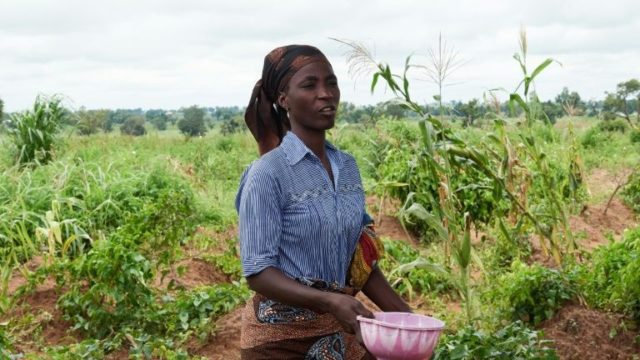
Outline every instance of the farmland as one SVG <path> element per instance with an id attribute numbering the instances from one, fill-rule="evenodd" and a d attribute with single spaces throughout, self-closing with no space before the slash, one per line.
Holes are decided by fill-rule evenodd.
<path id="1" fill-rule="evenodd" d="M 2 293 L 0 338 L 4 357 L 22 354 L 27 358 L 190 358 L 237 350 L 237 308 L 251 295 L 239 273 L 234 200 L 239 175 L 256 156 L 254 140 L 245 131 L 223 136 L 217 131 L 187 140 L 172 129 L 137 137 L 109 134 L 65 137 L 51 162 L 37 166 L 17 167 L 8 151 L 3 151 L 0 203 L 2 207 Z M 460 231 L 458 244 L 440 236 L 429 218 L 416 211 L 418 204 L 428 213 L 437 213 L 429 199 L 430 179 L 421 173 L 420 158 L 425 156 L 419 122 L 405 119 L 382 119 L 372 126 L 340 124 L 330 133 L 332 141 L 358 158 L 368 196 L 368 211 L 377 219 L 388 253 L 382 265 L 395 288 L 419 311 L 443 318 L 449 326 L 437 352 L 440 359 L 454 358 L 454 351 L 466 351 L 476 359 L 480 350 L 531 359 L 553 358 L 553 348 L 570 353 L 578 347 L 622 358 L 638 352 L 638 257 L 640 234 L 632 208 L 638 180 L 632 180 L 609 198 L 640 161 L 640 144 L 632 142 L 629 131 L 604 131 L 598 119 L 563 118 L 554 125 L 536 124 L 531 128 L 541 152 L 547 153 L 552 179 L 560 194 L 575 248 L 563 243 L 567 236 L 559 237 L 555 257 L 552 243 L 537 234 L 534 224 L 513 214 L 506 197 L 501 204 L 487 190 L 492 185 L 482 172 L 450 172 L 462 211 L 475 215 Z M 512 120 L 466 129 L 455 123 L 444 126 L 469 145 L 492 147 L 491 137 L 501 136 L 516 145 L 521 128 Z M 545 182 L 530 157 L 521 156 L 517 176 L 528 178 L 528 191 L 518 194 L 534 217 L 544 218 L 549 205 L 543 203 Z M 456 245 L 464 242 L 465 232 L 470 241 L 470 259 L 464 267 L 456 262 Z M 576 189 L 568 190 L 571 159 L 578 159 L 581 173 Z"/>
<path id="2" fill-rule="evenodd" d="M 346 107 L 329 140 L 356 157 L 367 193 L 367 209 L 384 241 L 386 254 L 380 265 L 394 288 L 418 311 L 443 319 L 448 325 L 433 358 L 438 359 L 561 359 L 584 358 L 635 359 L 640 351 L 640 228 L 636 217 L 640 211 L 640 132 L 624 97 L 616 99 L 625 113 L 600 111 L 592 116 L 577 116 L 577 102 L 560 101 L 567 116 L 550 117 L 533 91 L 533 79 L 554 61 L 546 59 L 532 71 L 527 66 L 525 45 L 517 59 L 523 71 L 523 80 L 509 96 L 508 110 L 499 104 L 479 118 L 473 102 L 460 107 L 461 116 L 444 113 L 441 101 L 433 112 L 412 100 L 407 73 L 395 74 L 385 63 L 374 63 L 372 89 L 384 83 L 393 94 L 399 114 L 368 114 L 363 121 L 348 121 Z M 257 156 L 254 140 L 234 116 L 206 125 L 203 121 L 204 110 L 195 106 L 180 111 L 180 119 L 172 122 L 163 110 L 118 117 L 118 111 L 66 111 L 60 98 L 39 97 L 32 110 L 12 115 L 0 138 L 0 357 L 14 359 L 159 359 L 238 358 L 240 308 L 251 295 L 240 269 L 234 201 L 240 175 Z M 632 88 L 637 84 L 630 80 L 619 88 Z M 376 306 L 359 294 L 367 306 Z"/>

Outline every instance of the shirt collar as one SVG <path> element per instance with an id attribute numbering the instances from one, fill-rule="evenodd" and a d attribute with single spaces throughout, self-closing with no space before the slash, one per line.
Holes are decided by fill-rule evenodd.
<path id="1" fill-rule="evenodd" d="M 284 137 L 280 145 L 288 160 L 290 165 L 295 165 L 300 161 L 308 154 L 315 156 L 311 150 L 305 145 L 299 137 L 289 130 Z M 341 168 L 343 163 L 342 159 L 336 147 L 328 141 L 325 141 L 325 147 L 327 148 L 329 156 L 336 155 L 335 157 L 338 162 L 338 167 Z"/>

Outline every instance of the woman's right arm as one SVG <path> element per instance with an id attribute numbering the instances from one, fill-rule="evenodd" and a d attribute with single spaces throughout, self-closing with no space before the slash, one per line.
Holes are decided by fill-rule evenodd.
<path id="1" fill-rule="evenodd" d="M 251 289 L 261 294 L 270 299 L 289 305 L 310 309 L 318 313 L 331 313 L 341 324 L 348 333 L 355 334 L 360 339 L 359 327 L 356 317 L 360 315 L 367 317 L 373 317 L 373 314 L 356 299 L 349 295 L 322 291 L 302 284 L 286 276 L 278 269 L 274 267 L 268 267 L 257 274 L 247 277 L 248 284 Z"/>

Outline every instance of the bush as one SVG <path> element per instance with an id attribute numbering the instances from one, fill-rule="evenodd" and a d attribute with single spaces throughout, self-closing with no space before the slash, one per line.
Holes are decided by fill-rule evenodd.
<path id="1" fill-rule="evenodd" d="M 145 121 L 142 116 L 133 116 L 126 119 L 122 125 L 120 126 L 120 130 L 122 134 L 134 136 L 141 136 L 146 134 Z"/>
<path id="2" fill-rule="evenodd" d="M 522 321 L 529 324 L 536 325 L 545 320 L 550 319 L 563 304 L 576 296 L 576 286 L 574 278 L 556 269 L 549 269 L 538 264 L 528 266 L 515 261 L 512 266 L 513 272 L 502 275 L 495 283 L 492 289 L 485 295 L 498 304 L 498 313 L 501 318 L 505 318 L 510 321 Z"/>
<path id="3" fill-rule="evenodd" d="M 555 360 L 559 359 L 554 350 L 548 347 L 551 341 L 543 340 L 538 332 L 528 328 L 518 321 L 510 324 L 491 335 L 468 326 L 460 330 L 456 334 L 445 336 L 440 342 L 432 360 L 482 360 L 486 359 L 507 360 L 517 359 L 522 360 Z"/>
<path id="4" fill-rule="evenodd" d="M 601 131 L 598 126 L 595 126 L 590 128 L 584 133 L 580 139 L 581 145 L 585 148 L 595 148 L 608 141 L 612 138 L 610 133 Z"/>
<path id="5" fill-rule="evenodd" d="M 632 175 L 630 182 L 626 185 L 621 193 L 623 199 L 625 203 L 633 209 L 636 213 L 640 213 L 640 172 L 636 172 L 636 173 Z"/>
<path id="6" fill-rule="evenodd" d="M 166 130 L 169 119 L 168 115 L 166 114 L 164 110 L 158 109 L 156 110 L 149 110 L 145 113 L 145 117 L 147 121 L 153 125 L 156 129 L 161 131 Z"/>
<path id="7" fill-rule="evenodd" d="M 8 130 L 9 135 L 14 147 L 14 157 L 17 164 L 24 164 L 34 162 L 38 164 L 43 164 L 47 163 L 53 159 L 55 145 L 57 140 L 56 135 L 60 129 L 61 124 L 65 121 L 66 112 L 62 106 L 60 97 L 53 97 L 49 98 L 38 96 L 33 106 L 33 110 L 15 114 L 11 119 L 11 125 Z"/>
<path id="8" fill-rule="evenodd" d="M 82 109 L 76 113 L 77 118 L 78 118 L 76 126 L 79 135 L 89 135 L 97 133 L 98 131 L 102 129 L 106 131 L 109 118 L 109 110 L 88 110 Z"/>
<path id="9" fill-rule="evenodd" d="M 630 132 L 630 137 L 631 143 L 635 144 L 639 144 L 640 142 L 640 129 L 635 129 Z"/>
<path id="10" fill-rule="evenodd" d="M 239 132 L 243 129 L 243 126 L 239 120 L 235 118 L 229 118 L 231 119 L 224 120 L 220 128 L 221 134 L 226 136 L 229 135 Z"/>
<path id="11" fill-rule="evenodd" d="M 602 121 L 598 123 L 597 128 L 602 131 L 609 132 L 618 132 L 625 133 L 629 128 L 629 124 L 623 119 L 617 119 L 613 120 L 608 120 Z"/>
<path id="12" fill-rule="evenodd" d="M 640 326 L 640 227 L 633 230 L 627 230 L 622 241 L 613 243 L 607 246 L 601 247 L 594 251 L 590 264 L 579 267 L 579 274 L 580 284 L 588 302 L 594 306 L 624 313 L 634 319 L 636 323 Z"/>

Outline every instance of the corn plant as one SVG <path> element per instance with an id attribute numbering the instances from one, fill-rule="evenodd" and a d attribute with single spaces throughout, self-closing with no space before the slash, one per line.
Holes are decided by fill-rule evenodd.
<path id="1" fill-rule="evenodd" d="M 538 105 L 537 97 L 531 93 L 535 78 L 556 60 L 548 58 L 541 63 L 529 74 L 527 64 L 527 55 L 528 47 L 527 42 L 526 31 L 523 27 L 520 32 L 520 52 L 513 55 L 522 70 L 523 77 L 514 92 L 510 94 L 509 106 L 513 109 L 516 103 L 524 110 L 527 126 L 519 134 L 527 156 L 532 160 L 532 170 L 536 178 L 542 181 L 541 201 L 546 204 L 544 217 L 549 219 L 544 226 L 545 237 L 541 235 L 540 245 L 545 256 L 551 256 L 558 265 L 562 265 L 562 256 L 566 253 L 573 253 L 578 249 L 569 227 L 568 216 L 568 209 L 564 204 L 560 192 L 563 186 L 556 181 L 553 169 L 551 169 L 547 154 L 542 150 L 533 131 L 534 120 L 542 117 L 546 119 L 546 127 L 549 123 L 548 118 Z M 576 193 L 582 182 L 582 172 L 574 142 L 570 150 L 569 182 L 568 186 L 575 198 Z M 522 97 L 517 91 L 522 87 Z"/>
<path id="2" fill-rule="evenodd" d="M 66 115 L 65 111 L 61 103 L 62 99 L 59 97 L 53 97 L 49 98 L 38 96 L 33 106 L 33 110 L 15 114 L 11 119 L 11 126 L 8 131 L 11 140 L 15 148 L 15 162 L 22 165 L 29 163 L 43 164 L 47 163 L 53 159 L 56 135 Z"/>
<path id="3" fill-rule="evenodd" d="M 458 289 L 466 304 L 468 321 L 472 321 L 471 298 L 469 279 L 469 270 L 472 253 L 468 233 L 472 220 L 468 214 L 460 216 L 460 200 L 456 194 L 458 189 L 453 188 L 452 175 L 472 168 L 491 179 L 494 199 L 497 203 L 507 198 L 518 217 L 529 219 L 539 235 L 552 241 L 553 233 L 539 218 L 530 212 L 513 183 L 513 153 L 509 144 L 503 144 L 506 159 L 499 159 L 507 169 L 501 173 L 494 170 L 499 167 L 496 160 L 496 153 L 472 146 L 458 137 L 438 119 L 425 112 L 421 106 L 412 100 L 409 89 L 408 73 L 414 66 L 411 61 L 411 56 L 407 57 L 402 74 L 394 74 L 388 64 L 376 62 L 370 52 L 361 44 L 338 40 L 351 48 L 347 55 L 351 73 L 355 75 L 373 72 L 371 86 L 372 92 L 381 78 L 396 97 L 395 101 L 421 118 L 419 125 L 422 141 L 419 162 L 431 184 L 436 184 L 436 197 L 424 189 L 424 197 L 428 199 L 430 211 L 422 204 L 413 201 L 412 197 L 407 198 L 401 211 L 402 219 L 418 218 L 427 223 L 443 242 L 445 257 L 444 267 L 452 274 L 456 273 Z M 537 68 L 531 76 L 525 74 L 525 95 L 527 95 L 533 79 L 549 64 Z M 531 154 L 538 157 L 540 166 L 545 166 L 543 156 L 534 150 Z M 526 54 L 526 42 L 522 43 L 523 54 Z M 529 151 L 538 149 L 529 144 Z M 513 96 L 515 100 L 522 99 L 518 96 Z M 522 64 L 526 64 L 525 57 Z"/>
<path id="4" fill-rule="evenodd" d="M 533 87 L 535 78 L 546 68 L 556 60 L 548 58 L 541 63 L 530 73 L 528 72 L 527 63 L 528 41 L 527 43 L 526 31 L 523 26 L 520 31 L 519 46 L 520 44 L 520 52 L 513 55 L 513 58 L 518 62 L 523 74 L 523 78 L 514 91 L 510 96 L 508 104 L 513 113 L 515 104 L 519 105 L 525 113 L 527 125 L 531 127 L 535 119 L 541 116 L 549 120 L 545 113 L 540 110 L 538 106 L 532 106 L 532 103 L 536 104 L 539 103 L 537 96 L 530 91 Z M 522 97 L 518 92 L 521 87 L 523 90 Z"/>

